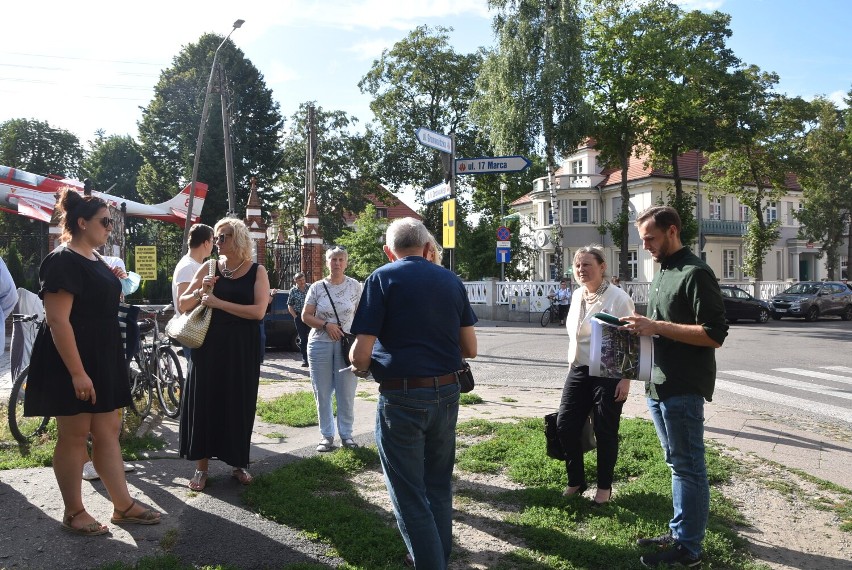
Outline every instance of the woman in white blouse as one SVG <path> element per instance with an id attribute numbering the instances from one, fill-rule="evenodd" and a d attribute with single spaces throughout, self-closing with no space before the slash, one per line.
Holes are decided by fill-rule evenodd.
<path id="1" fill-rule="evenodd" d="M 629 392 L 630 380 L 589 376 L 591 325 L 590 319 L 595 313 L 604 312 L 617 317 L 633 316 L 634 307 L 632 300 L 621 288 L 611 285 L 605 277 L 606 265 L 601 249 L 596 246 L 585 246 L 576 251 L 573 262 L 574 276 L 581 285 L 573 294 L 566 326 L 569 337 L 568 359 L 570 370 L 564 385 L 557 421 L 558 434 L 566 457 L 567 485 L 564 495 L 568 497 L 581 495 L 587 488 L 580 437 L 585 421 L 591 411 L 593 415 L 594 430 L 597 441 L 597 489 L 594 502 L 600 505 L 609 501 L 612 494 L 612 483 L 618 448 L 618 432 L 622 408 Z"/>
<path id="2" fill-rule="evenodd" d="M 317 405 L 321 438 L 316 451 L 326 452 L 334 450 L 335 427 L 332 406 L 332 395 L 336 395 L 337 407 L 337 430 L 343 446 L 350 448 L 357 447 L 352 434 L 354 419 L 354 402 L 358 380 L 344 360 L 340 339 L 350 330 L 361 294 L 361 284 L 344 273 L 348 263 L 348 254 L 344 248 L 336 246 L 326 251 L 326 261 L 329 271 L 328 277 L 314 283 L 309 288 L 302 311 L 302 321 L 311 328 L 307 350 L 310 375 Z"/>

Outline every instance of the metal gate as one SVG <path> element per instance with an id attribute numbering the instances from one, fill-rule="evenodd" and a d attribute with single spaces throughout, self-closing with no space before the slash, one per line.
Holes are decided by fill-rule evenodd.
<path id="1" fill-rule="evenodd" d="M 270 282 L 270 287 L 276 289 L 290 289 L 293 285 L 293 276 L 300 271 L 301 249 L 300 244 L 291 242 L 281 243 L 267 242 L 267 257 L 270 261 L 267 265 Z"/>

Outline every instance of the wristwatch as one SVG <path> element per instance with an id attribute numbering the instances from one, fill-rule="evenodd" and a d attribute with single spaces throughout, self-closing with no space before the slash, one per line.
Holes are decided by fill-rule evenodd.
<path id="1" fill-rule="evenodd" d="M 322 330 L 327 332 L 327 327 L 328 321 L 326 321 L 322 326 Z"/>
<path id="2" fill-rule="evenodd" d="M 353 374 L 357 377 L 362 378 L 366 378 L 370 373 L 369 369 L 367 370 L 359 370 L 355 369 L 357 370 L 353 370 Z"/>

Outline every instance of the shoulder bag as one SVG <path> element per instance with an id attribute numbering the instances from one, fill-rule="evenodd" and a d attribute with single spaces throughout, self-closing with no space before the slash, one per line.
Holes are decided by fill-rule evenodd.
<path id="1" fill-rule="evenodd" d="M 166 334 L 183 346 L 192 349 L 199 348 L 203 343 L 210 325 L 212 314 L 212 309 L 199 303 L 193 310 L 183 314 L 177 314 L 166 324 Z M 215 266 L 216 260 L 211 259 L 209 263 L 208 276 L 213 276 L 215 272 Z"/>
<path id="2" fill-rule="evenodd" d="M 475 387 L 475 383 L 469 363 L 467 361 L 463 361 L 463 367 L 456 374 L 461 393 L 467 393 L 472 391 Z"/>
<path id="3" fill-rule="evenodd" d="M 546 453 L 550 458 L 558 460 L 566 460 L 565 455 L 557 431 L 557 411 L 544 416 L 544 427 L 546 442 Z M 592 422 L 592 414 L 590 413 L 584 423 L 581 435 L 581 447 L 584 453 L 595 449 L 597 445 Z"/>
<path id="4" fill-rule="evenodd" d="M 349 356 L 350 349 L 355 339 L 355 335 L 343 331 L 342 325 L 334 303 L 330 295 L 330 293 L 324 281 L 323 286 L 325 290 L 333 309 L 337 323 L 343 333 L 343 335 L 340 340 L 342 354 L 344 361 L 347 366 L 351 366 L 351 362 Z"/>

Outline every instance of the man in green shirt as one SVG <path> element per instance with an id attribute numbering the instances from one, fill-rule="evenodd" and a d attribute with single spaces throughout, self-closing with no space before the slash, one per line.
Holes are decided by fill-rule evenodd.
<path id="1" fill-rule="evenodd" d="M 643 246 L 662 267 L 650 285 L 647 316 L 627 317 L 628 329 L 642 336 L 654 336 L 654 364 L 651 380 L 645 384 L 648 407 L 664 452 L 665 460 L 671 470 L 674 515 L 669 524 L 670 532 L 654 538 L 641 538 L 636 542 L 641 546 L 659 546 L 663 550 L 640 557 L 641 564 L 649 567 L 682 565 L 695 568 L 701 564 L 702 545 L 709 515 L 709 482 L 707 477 L 703 436 L 704 400 L 711 401 L 715 383 L 715 349 L 721 346 L 727 334 L 724 306 L 718 282 L 711 268 L 683 245 L 680 238 L 681 221 L 676 209 L 655 205 L 638 216 L 636 223 Z"/>

